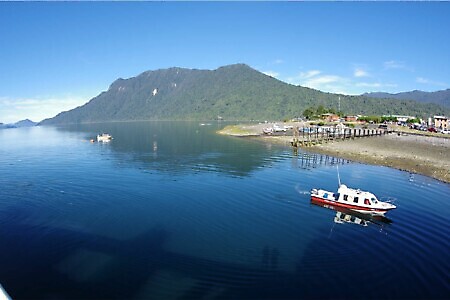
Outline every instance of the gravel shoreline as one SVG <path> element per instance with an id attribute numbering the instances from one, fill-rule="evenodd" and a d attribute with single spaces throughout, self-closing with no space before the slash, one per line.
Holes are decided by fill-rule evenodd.
<path id="1" fill-rule="evenodd" d="M 344 141 L 337 141 L 330 143 L 309 147 L 312 151 L 324 154 L 340 157 L 347 159 L 364 163 L 386 166 L 414 173 L 425 175 L 450 184 L 450 140 L 436 137 L 403 135 L 392 134 L 378 137 L 370 137 Z"/>
<path id="2" fill-rule="evenodd" d="M 391 134 L 382 136 L 357 138 L 343 141 L 338 140 L 305 148 L 313 152 L 329 155 L 368 164 L 380 165 L 394 168 L 431 177 L 437 179 L 446 183 L 450 183 L 450 139 L 438 137 L 404 134 Z M 255 138 L 269 142 L 289 144 L 293 137 L 280 135 L 282 136 L 263 136 Z M 246 125 L 245 128 L 246 133 L 241 136 L 254 136 L 254 134 L 259 133 L 261 125 L 251 126 Z M 225 130 L 221 134 L 228 134 Z"/>

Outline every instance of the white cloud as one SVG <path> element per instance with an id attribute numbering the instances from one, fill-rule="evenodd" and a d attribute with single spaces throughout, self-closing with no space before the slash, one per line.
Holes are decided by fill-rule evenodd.
<path id="1" fill-rule="evenodd" d="M 424 84 L 428 84 L 429 82 L 429 80 L 422 77 L 417 77 L 416 80 L 416 82 Z"/>
<path id="2" fill-rule="evenodd" d="M 378 88 L 382 86 L 380 83 L 373 83 L 359 82 L 361 83 L 356 83 L 356 86 L 361 87 L 374 87 Z"/>
<path id="3" fill-rule="evenodd" d="M 263 74 L 276 78 L 279 76 L 279 73 L 274 71 L 264 71 L 261 73 L 265 73 Z"/>
<path id="4" fill-rule="evenodd" d="M 404 70 L 412 72 L 415 70 L 409 66 L 404 62 L 402 61 L 391 60 L 389 61 L 385 61 L 383 64 L 384 69 L 387 70 L 396 70 L 394 69 L 400 70 Z"/>
<path id="5" fill-rule="evenodd" d="M 13 123 L 27 118 L 37 122 L 43 120 L 43 119 L 52 117 L 63 111 L 70 110 L 87 102 L 86 98 L 74 97 L 66 97 L 60 98 L 53 97 L 49 98 L 24 98 L 16 99 L 4 97 L 0 99 L 0 122 L 5 123 Z"/>
<path id="6" fill-rule="evenodd" d="M 430 85 L 443 87 L 447 87 L 448 85 L 445 83 L 437 81 L 435 81 L 425 78 L 421 77 L 417 77 L 416 80 L 417 83 L 425 84 Z"/>
<path id="7" fill-rule="evenodd" d="M 402 68 L 404 67 L 404 63 L 402 62 L 392 60 L 390 61 L 385 61 L 383 64 L 384 68 L 387 69 L 397 69 Z"/>
<path id="8" fill-rule="evenodd" d="M 383 88 L 390 87 L 388 88 L 397 87 L 397 84 L 384 83 L 376 82 L 372 83 L 364 82 L 359 82 L 354 84 L 359 87 L 381 88 Z"/>
<path id="9" fill-rule="evenodd" d="M 317 76 L 317 75 L 321 74 L 321 71 L 317 70 L 311 70 L 309 71 L 300 73 L 299 77 L 303 79 L 306 79 Z"/>
<path id="10" fill-rule="evenodd" d="M 361 77 L 368 77 L 370 76 L 368 72 L 361 68 L 355 68 L 354 73 L 354 77 L 360 78 Z"/>
<path id="11" fill-rule="evenodd" d="M 325 84 L 335 83 L 344 81 L 345 79 L 335 75 L 321 75 L 323 76 L 318 76 L 310 78 L 304 82 L 307 85 L 305 86 L 314 87 L 319 87 Z"/>
<path id="12" fill-rule="evenodd" d="M 299 75 L 293 77 L 289 77 L 285 80 L 289 83 L 296 85 L 300 85 L 308 79 L 312 78 L 322 73 L 318 70 L 311 70 L 309 71 L 299 73 Z"/>
<path id="13" fill-rule="evenodd" d="M 361 77 L 370 77 L 370 75 L 361 68 L 356 68 L 355 71 L 359 70 L 360 72 L 359 77 L 352 74 L 353 76 L 344 77 L 332 74 L 325 74 L 318 70 L 311 70 L 303 72 L 296 76 L 288 78 L 286 81 L 293 84 L 328 92 L 352 95 L 358 95 L 368 91 L 368 89 L 374 89 L 379 90 L 387 88 L 397 87 L 397 84 L 377 82 L 360 82 L 357 80 Z"/>
<path id="14" fill-rule="evenodd" d="M 344 93 L 345 89 L 344 90 L 345 83 L 348 79 L 335 75 L 328 74 L 324 74 L 319 70 L 308 70 L 310 71 L 302 72 L 298 76 L 288 78 L 286 82 L 293 84 L 320 90 L 330 92 L 340 93 Z"/>
<path id="15" fill-rule="evenodd" d="M 281 59 L 277 59 L 272 63 L 277 64 L 281 64 L 285 62 Z"/>

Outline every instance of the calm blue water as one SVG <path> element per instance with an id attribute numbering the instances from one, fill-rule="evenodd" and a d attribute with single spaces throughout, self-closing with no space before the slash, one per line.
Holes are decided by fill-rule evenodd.
<path id="1" fill-rule="evenodd" d="M 177 122 L 143 122 L 82 125 L 62 128 L 44 127 L 0 130 L 0 282 L 13 298 L 59 299 L 148 298 L 154 299 L 195 298 L 243 299 L 318 298 L 446 298 L 450 295 L 449 204 L 450 186 L 429 178 L 383 167 L 369 166 L 302 152 L 294 154 L 290 148 L 244 139 L 220 136 L 213 133 L 223 125 L 201 126 L 197 123 Z M 336 211 L 310 204 L 309 189 L 316 187 L 333 190 L 337 188 L 336 163 L 343 182 L 350 186 L 372 191 L 380 198 L 394 200 L 398 208 L 386 215 L 390 220 L 369 220 L 368 226 L 334 222 Z M 114 140 L 107 144 L 88 142 L 100 132 L 113 134 Z"/>

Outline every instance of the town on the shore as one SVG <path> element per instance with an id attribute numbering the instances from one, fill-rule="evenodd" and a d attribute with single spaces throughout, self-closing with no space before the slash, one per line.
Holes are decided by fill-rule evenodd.
<path id="1" fill-rule="evenodd" d="M 326 125 L 339 124 L 339 126 L 353 128 L 358 127 L 365 128 L 369 125 L 374 124 L 380 124 L 378 128 L 386 128 L 387 125 L 396 125 L 397 127 L 405 127 L 411 129 L 433 133 L 450 134 L 450 120 L 447 116 L 439 115 L 430 116 L 426 119 L 415 116 L 405 115 L 386 115 L 376 116 L 354 115 L 347 115 L 337 112 L 333 109 L 327 109 L 320 105 L 318 108 L 307 108 L 303 113 L 303 118 L 297 117 L 290 120 L 284 120 L 285 123 L 289 122 L 305 122 L 310 125 L 322 126 Z M 270 134 L 288 129 L 291 129 L 292 126 L 281 126 L 276 123 L 272 126 L 264 128 L 263 133 Z"/>

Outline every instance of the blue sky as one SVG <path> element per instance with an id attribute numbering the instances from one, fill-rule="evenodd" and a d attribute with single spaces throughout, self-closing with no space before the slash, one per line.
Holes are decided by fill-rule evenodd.
<path id="1" fill-rule="evenodd" d="M 144 71 L 176 66 L 201 69 L 213 69 L 227 64 L 245 63 L 256 69 L 286 82 L 310 87 L 329 92 L 356 94 L 371 91 L 402 92 L 416 89 L 430 91 L 450 88 L 450 2 L 256 2 L 96 2 L 17 2 L 0 2 L 0 122 L 8 123 L 27 118 L 38 121 L 83 104 L 109 87 L 115 79 L 135 76 Z"/>

